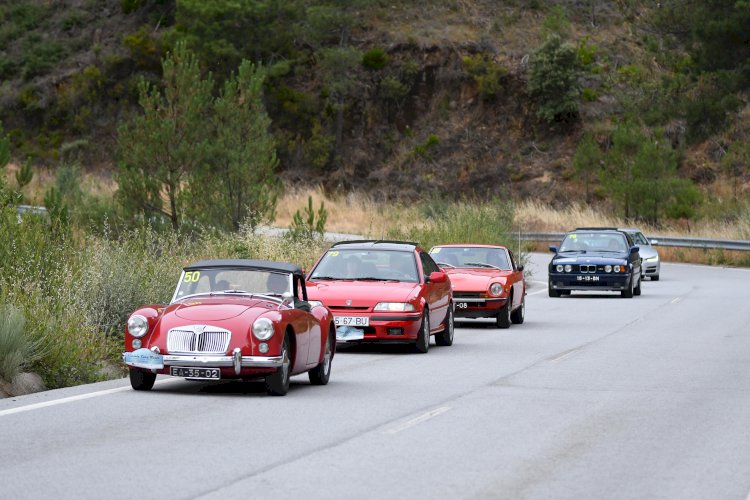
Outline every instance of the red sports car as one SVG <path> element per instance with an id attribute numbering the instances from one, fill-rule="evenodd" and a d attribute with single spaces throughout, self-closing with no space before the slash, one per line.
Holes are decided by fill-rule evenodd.
<path id="1" fill-rule="evenodd" d="M 414 350 L 421 353 L 427 352 L 430 344 L 430 336 L 434 334 L 437 345 L 452 345 L 454 335 L 453 306 L 450 280 L 428 254 L 414 243 L 366 240 L 342 242 L 333 245 L 317 262 L 307 277 L 307 288 L 310 299 L 320 301 L 332 311 L 337 327 L 337 342 L 400 342 L 413 344 Z"/>
<path id="2" fill-rule="evenodd" d="M 437 263 L 449 276 L 452 283 L 456 317 L 474 318 L 489 317 L 496 318 L 498 328 L 508 328 L 512 323 L 521 324 L 524 320 L 526 287 L 522 265 L 518 265 L 511 251 L 505 247 L 496 245 L 452 244 L 435 246 L 430 250 L 430 254 Z"/>
<path id="3" fill-rule="evenodd" d="M 212 260 L 195 263 L 184 268 L 170 304 L 145 306 L 134 312 L 127 321 L 123 359 L 129 368 L 131 385 L 136 390 L 149 390 L 153 387 L 157 373 L 195 380 L 248 379 L 264 377 L 267 392 L 272 395 L 286 395 L 291 375 L 308 372 L 310 382 L 315 385 L 327 385 L 335 349 L 335 328 L 331 312 L 322 305 L 308 302 L 303 272 L 294 264 L 254 260 Z"/>

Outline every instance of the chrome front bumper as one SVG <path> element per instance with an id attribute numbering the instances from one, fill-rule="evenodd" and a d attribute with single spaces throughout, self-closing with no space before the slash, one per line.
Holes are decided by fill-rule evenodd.
<path id="1" fill-rule="evenodd" d="M 236 375 L 240 374 L 242 368 L 280 368 L 283 364 L 283 356 L 242 356 L 239 348 L 235 348 L 231 356 L 217 355 L 175 354 L 161 355 L 161 362 L 159 367 L 158 358 L 147 364 L 142 364 L 135 362 L 125 362 L 128 366 L 144 368 L 154 370 L 158 370 L 168 366 L 173 366 L 207 368 L 218 368 L 233 367 Z M 126 353 L 122 353 L 124 359 Z"/>

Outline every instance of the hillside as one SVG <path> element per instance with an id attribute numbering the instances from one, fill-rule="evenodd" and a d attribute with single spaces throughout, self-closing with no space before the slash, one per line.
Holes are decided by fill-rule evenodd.
<path id="1" fill-rule="evenodd" d="M 729 92 L 736 101 L 727 111 L 727 121 L 700 136 L 691 121 L 689 105 L 701 100 L 701 80 L 676 70 L 686 53 L 673 39 L 646 22 L 648 2 L 564 0 L 360 2 L 240 2 L 222 13 L 219 2 L 152 0 L 100 0 L 20 1 L 1 7 L 2 28 L 0 32 L 0 119 L 13 142 L 14 159 L 54 169 L 62 163 L 77 163 L 89 172 L 112 172 L 116 167 L 117 126 L 137 112 L 137 81 L 142 77 L 158 82 L 161 58 L 177 40 L 186 40 L 202 58 L 205 67 L 221 81 L 242 57 L 267 65 L 266 103 L 279 149 L 280 172 L 287 184 L 323 184 L 329 192 L 364 190 L 377 199 L 412 200 L 429 196 L 534 198 L 553 203 L 584 199 L 587 188 L 572 162 L 583 133 L 588 131 L 605 152 L 613 145 L 613 131 L 625 116 L 642 117 L 642 128 L 668 140 L 677 158 L 677 176 L 699 186 L 712 203 L 748 191 L 748 168 L 732 170 L 731 191 L 721 161 L 734 142 L 743 142 L 748 121 L 743 88 Z M 577 64 L 575 111 L 541 120 L 539 96 L 531 96 L 529 81 L 535 52 L 554 34 L 575 49 Z M 607 205 L 611 188 L 601 182 L 593 187 L 593 201 Z"/>

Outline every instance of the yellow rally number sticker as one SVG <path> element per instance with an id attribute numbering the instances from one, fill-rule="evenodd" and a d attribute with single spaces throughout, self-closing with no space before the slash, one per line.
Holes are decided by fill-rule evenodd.
<path id="1" fill-rule="evenodd" d="M 187 272 L 185 273 L 183 281 L 187 283 L 192 282 L 198 282 L 200 277 L 200 271 L 195 271 L 193 272 Z"/>
<path id="2" fill-rule="evenodd" d="M 329 256 L 334 257 L 339 255 L 339 251 L 333 251 L 328 253 Z"/>

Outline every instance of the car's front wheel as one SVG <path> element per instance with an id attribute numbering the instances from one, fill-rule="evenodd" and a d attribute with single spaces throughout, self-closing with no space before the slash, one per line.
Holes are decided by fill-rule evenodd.
<path id="1" fill-rule="evenodd" d="M 265 383 L 267 394 L 274 396 L 282 396 L 286 395 L 288 391 L 291 372 L 291 342 L 288 332 L 284 337 L 281 350 L 282 366 L 274 373 L 265 377 Z"/>
<path id="2" fill-rule="evenodd" d="M 326 385 L 329 381 L 335 345 L 335 330 L 329 331 L 322 362 L 307 373 L 311 384 L 314 385 Z"/>
<path id="3" fill-rule="evenodd" d="M 630 281 L 629 281 L 627 289 L 621 291 L 621 296 L 624 298 L 632 298 L 634 294 L 634 277 L 631 277 Z"/>
<path id="4" fill-rule="evenodd" d="M 454 320 L 453 305 L 450 303 L 446 317 L 446 326 L 444 330 L 435 336 L 436 344 L 440 346 L 451 346 L 453 342 L 454 334 Z"/>
<path id="5" fill-rule="evenodd" d="M 636 296 L 640 296 L 641 294 L 642 288 L 641 290 L 642 282 L 639 278 L 639 280 L 637 285 L 634 289 L 634 295 Z"/>
<path id="6" fill-rule="evenodd" d="M 560 297 L 561 293 L 561 292 L 552 288 L 551 285 L 548 288 L 548 293 L 549 297 L 556 298 Z"/>
<path id="7" fill-rule="evenodd" d="M 129 370 L 129 377 L 131 385 L 134 390 L 145 391 L 151 390 L 155 382 L 156 374 L 135 369 L 131 368 Z"/>
<path id="8" fill-rule="evenodd" d="M 429 321 L 428 310 L 425 309 L 423 313 L 421 326 L 417 337 L 416 342 L 413 346 L 414 351 L 418 353 L 427 353 L 429 349 L 430 341 L 430 326 Z"/>
<path id="9" fill-rule="evenodd" d="M 498 313 L 496 323 L 498 328 L 505 329 L 510 327 L 512 321 L 511 319 L 512 297 L 509 297 L 506 302 L 506 304 L 502 307 Z"/>
<path id="10" fill-rule="evenodd" d="M 657 274 L 653 275 L 650 278 L 651 281 L 659 281 L 659 275 Z"/>

